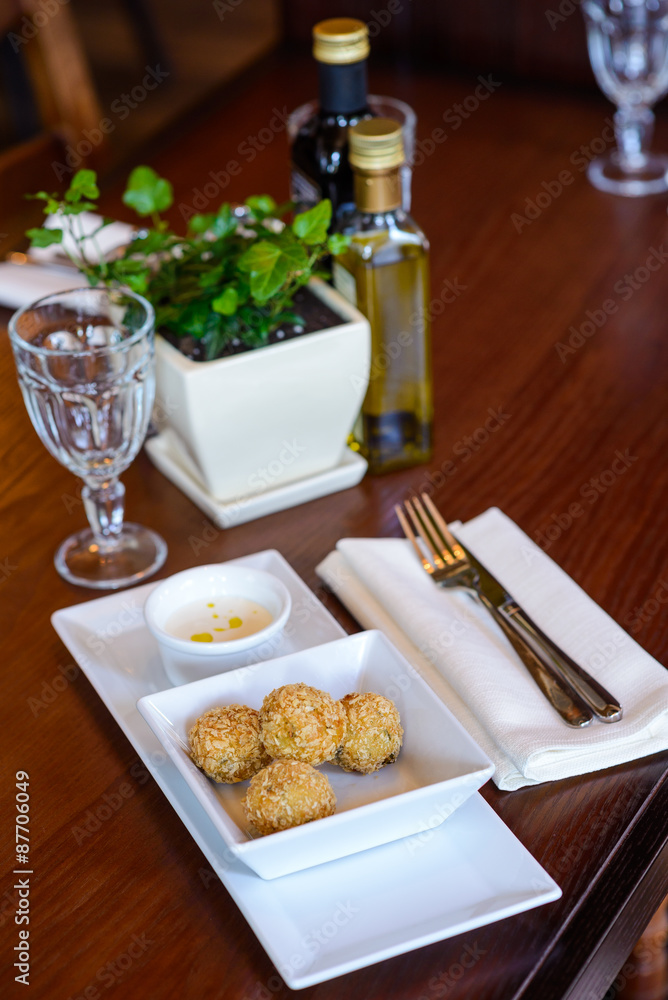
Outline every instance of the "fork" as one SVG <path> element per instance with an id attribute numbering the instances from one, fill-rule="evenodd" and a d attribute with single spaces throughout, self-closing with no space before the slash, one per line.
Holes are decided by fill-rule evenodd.
<path id="1" fill-rule="evenodd" d="M 426 509 L 417 497 L 405 502 L 406 514 L 398 504 L 394 508 L 405 535 L 411 542 L 425 570 L 436 584 L 443 587 L 464 589 L 481 603 L 499 625 L 542 692 L 561 717 L 570 727 L 580 728 L 591 723 L 594 714 L 582 695 L 564 675 L 559 668 L 559 663 L 543 649 L 532 645 L 529 638 L 515 621 L 492 603 L 481 588 L 479 575 L 428 496 L 422 494 Z M 415 532 L 419 535 L 431 557 L 426 558 L 417 540 Z"/>

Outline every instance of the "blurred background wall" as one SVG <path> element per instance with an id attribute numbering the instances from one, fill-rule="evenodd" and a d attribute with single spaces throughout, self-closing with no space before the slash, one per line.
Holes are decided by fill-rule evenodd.
<path id="1" fill-rule="evenodd" d="M 359 17 L 369 23 L 373 60 L 392 61 L 404 69 L 417 60 L 452 73 L 503 72 L 506 77 L 547 85 L 594 86 L 586 52 L 584 30 L 578 0 L 345 0 L 228 0 L 2 0 L 0 6 L 0 148 L 37 133 L 43 123 L 42 109 L 31 100 L 28 65 L 56 21 L 67 15 L 88 66 L 101 117 L 109 119 L 107 166 L 127 157 L 132 149 L 196 105 L 207 95 L 281 43 L 308 53 L 312 25 L 322 18 L 342 15 Z"/>

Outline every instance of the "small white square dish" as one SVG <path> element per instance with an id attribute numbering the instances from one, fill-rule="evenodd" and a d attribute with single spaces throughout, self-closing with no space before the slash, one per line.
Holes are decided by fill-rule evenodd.
<path id="1" fill-rule="evenodd" d="M 368 631 L 269 661 L 141 697 L 136 705 L 214 823 L 230 852 L 264 879 L 276 878 L 436 828 L 475 792 L 493 773 L 493 764 L 416 671 L 381 632 Z M 404 731 L 404 744 L 397 761 L 370 775 L 348 773 L 333 764 L 322 764 L 337 798 L 337 812 L 332 816 L 260 838 L 250 837 L 241 802 L 249 783 L 215 784 L 196 767 L 188 755 L 188 732 L 198 717 L 209 709 L 239 702 L 259 710 L 265 696 L 280 685 L 301 682 L 329 692 L 336 700 L 353 691 L 371 691 L 389 697 L 398 707 Z"/>

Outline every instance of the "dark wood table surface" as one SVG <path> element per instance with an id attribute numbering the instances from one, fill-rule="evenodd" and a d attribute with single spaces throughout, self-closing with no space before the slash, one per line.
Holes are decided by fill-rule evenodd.
<path id="1" fill-rule="evenodd" d="M 414 214 L 431 237 L 437 450 L 430 466 L 397 473 L 230 530 L 212 532 L 207 517 L 140 455 L 125 476 L 129 518 L 160 530 L 170 545 L 162 577 L 199 562 L 224 560 L 275 546 L 350 632 L 358 626 L 319 582 L 314 568 L 342 536 L 399 536 L 391 505 L 426 482 L 446 517 L 467 519 L 496 504 L 504 510 L 655 658 L 668 661 L 668 238 L 667 197 L 622 200 L 594 191 L 583 172 L 588 156 L 610 142 L 610 107 L 601 96 L 524 88 L 481 71 L 486 82 L 374 69 L 370 89 L 404 98 L 418 110 L 421 156 L 414 172 Z M 31 428 L 18 389 L 6 335 L 0 341 L 2 493 L 0 567 L 2 631 L 2 854 L 0 994 L 20 995 L 12 965 L 17 933 L 13 868 L 14 772 L 30 774 L 32 888 L 30 921 L 31 985 L 22 995 L 58 999 L 101 996 L 259 999 L 290 994 L 220 881 L 201 877 L 209 865 L 155 782 L 136 779 L 138 756 L 48 623 L 52 611 L 97 596 L 59 580 L 51 560 L 60 540 L 84 522 L 76 480 L 49 456 Z M 597 773 L 504 794 L 489 782 L 482 794 L 563 889 L 562 900 L 305 990 L 304 998 L 496 999 L 602 998 L 668 887 L 667 753 Z M 267 191 L 280 200 L 287 195 L 288 169 L 285 133 L 268 133 L 270 119 L 313 96 L 315 81 L 311 63 L 273 56 L 142 157 L 175 182 L 175 223 L 215 171 L 222 189 L 213 201 Z M 127 782 L 133 793 L 91 836 L 78 843 L 72 829 Z M 123 216 L 117 189 L 109 190 L 104 210 Z M 191 540 L 209 529 L 210 546 L 194 557 Z M 463 975 L 458 960 L 473 947 L 479 958 Z M 654 146 L 668 149 L 668 127 L 660 120 Z M 126 955 L 136 936 L 143 944 L 109 974 L 107 965 Z M 226 185 L 230 160 L 243 168 Z"/>

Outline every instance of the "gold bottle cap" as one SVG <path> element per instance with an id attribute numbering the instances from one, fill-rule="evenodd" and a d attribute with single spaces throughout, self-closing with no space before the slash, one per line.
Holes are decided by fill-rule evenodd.
<path id="1" fill-rule="evenodd" d="M 330 64 L 346 64 L 358 62 L 366 59 L 369 54 L 368 28 L 366 24 L 360 20 L 349 18 L 332 18 L 320 22 L 313 27 L 313 55 L 317 61 Z"/>
<path id="2" fill-rule="evenodd" d="M 360 122 L 349 129 L 349 162 L 354 169 L 378 171 L 399 167 L 405 161 L 401 124 L 391 119 L 383 118 L 372 118 Z"/>

